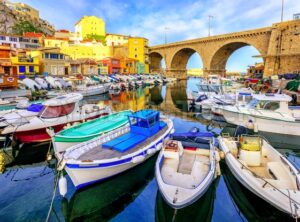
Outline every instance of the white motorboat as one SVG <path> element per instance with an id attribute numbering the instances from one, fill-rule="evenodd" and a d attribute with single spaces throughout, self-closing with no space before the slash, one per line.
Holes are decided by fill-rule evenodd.
<path id="1" fill-rule="evenodd" d="M 198 86 L 199 91 L 188 91 L 187 94 L 189 101 L 193 103 L 195 107 L 195 108 L 200 109 L 210 110 L 214 103 L 214 97 L 216 97 L 218 95 L 222 95 L 224 94 L 223 90 L 222 85 L 216 84 L 209 84 L 204 83 L 196 85 Z"/>
<path id="2" fill-rule="evenodd" d="M 53 77 L 51 76 L 46 76 L 45 79 L 50 85 L 53 89 L 59 89 L 61 90 L 63 88 L 60 82 Z"/>
<path id="3" fill-rule="evenodd" d="M 281 154 L 277 151 L 264 139 L 258 136 L 251 136 L 243 135 L 236 138 L 232 137 L 219 136 L 219 144 L 222 150 L 225 154 L 225 160 L 230 170 L 238 181 L 249 190 L 278 209 L 296 218 L 300 218 L 300 182 L 299 171 Z"/>
<path id="4" fill-rule="evenodd" d="M 254 92 L 251 88 L 241 88 L 237 90 L 235 94 L 231 94 L 217 95 L 213 97 L 213 103 L 211 107 L 212 114 L 213 113 L 219 115 L 223 115 L 223 107 L 226 106 L 230 105 L 243 106 L 247 105 L 252 99 L 252 96 Z"/>
<path id="5" fill-rule="evenodd" d="M 223 106 L 222 109 L 223 115 L 226 122 L 236 125 L 241 125 L 253 130 L 264 136 L 274 144 L 281 146 L 283 145 L 288 146 L 292 145 L 296 148 L 300 143 L 300 109 L 289 107 L 288 103 L 291 101 L 291 97 L 283 94 L 253 94 L 253 98 L 247 105 L 243 106 L 235 105 L 237 106 Z"/>
<path id="6" fill-rule="evenodd" d="M 210 133 L 184 133 L 171 135 L 171 139 L 165 140 L 161 151 L 156 162 L 155 172 L 159 190 L 163 197 L 170 206 L 176 209 L 179 209 L 187 206 L 193 203 L 203 195 L 212 183 L 216 175 L 216 154 L 213 139 L 213 135 Z"/>
<path id="7" fill-rule="evenodd" d="M 39 90 L 43 88 L 38 84 L 38 83 L 33 80 L 28 78 L 24 78 L 24 79 L 19 81 L 23 84 L 29 89 L 33 91 Z"/>
<path id="8" fill-rule="evenodd" d="M 110 83 L 106 83 L 106 84 L 86 86 L 87 85 L 80 85 L 76 87 L 78 93 L 80 93 L 84 96 L 88 96 L 97 95 L 105 93 L 107 93 L 109 89 L 110 85 Z"/>
<path id="9" fill-rule="evenodd" d="M 160 114 L 158 111 L 150 110 L 141 110 L 129 115 L 130 126 L 126 126 L 119 128 L 101 136 L 83 143 L 74 146 L 67 149 L 65 153 L 56 153 L 56 155 L 61 164 L 58 169 L 64 168 L 70 177 L 73 183 L 77 189 L 93 183 L 101 181 L 125 171 L 145 161 L 161 149 L 163 139 L 167 138 L 173 131 L 173 125 L 172 121 L 164 117 L 160 118 Z"/>
<path id="10" fill-rule="evenodd" d="M 48 84 L 43 78 L 37 77 L 36 76 L 35 80 L 42 88 L 43 89 L 48 89 Z"/>
<path id="11" fill-rule="evenodd" d="M 40 142 L 48 141 L 51 139 L 46 129 L 52 127 L 55 133 L 63 129 L 67 124 L 84 121 L 90 119 L 96 118 L 100 116 L 109 114 L 111 111 L 109 107 L 105 106 L 99 106 L 92 104 L 86 104 L 81 107 L 79 105 L 80 100 L 84 97 L 78 93 L 70 93 L 64 95 L 53 98 L 45 101 L 42 108 L 38 113 L 38 115 L 34 115 L 29 117 L 22 117 L 22 121 L 20 124 L 20 118 L 13 121 L 11 121 L 9 125 L 5 127 L 1 133 L 4 135 L 9 134 L 14 134 L 14 138 L 21 143 Z"/>

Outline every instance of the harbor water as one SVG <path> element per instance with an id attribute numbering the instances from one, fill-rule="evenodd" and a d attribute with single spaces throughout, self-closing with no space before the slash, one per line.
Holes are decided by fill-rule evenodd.
<path id="1" fill-rule="evenodd" d="M 76 191 L 69 177 L 67 176 L 68 191 L 67 196 L 63 198 L 56 192 L 50 216 L 50 221 L 113 221 L 117 222 L 126 221 L 134 222 L 147 221 L 160 221 L 165 222 L 174 221 L 293 221 L 289 216 L 282 213 L 266 202 L 256 196 L 241 185 L 234 177 L 224 162 L 221 162 L 221 174 L 214 182 L 205 195 L 193 204 L 183 209 L 175 210 L 169 207 L 159 193 L 154 175 L 154 166 L 157 154 L 144 163 L 128 171 L 103 182 Z M 49 210 L 55 184 L 55 160 L 46 161 L 46 157 L 49 147 L 49 143 L 25 146 L 15 153 L 16 157 L 11 162 L 4 173 L 0 175 L 0 222 L 23 221 L 45 221 Z M 105 94 L 86 98 L 84 102 L 110 105 L 115 112 L 128 109 L 135 110 L 146 108 L 157 109 L 173 120 L 176 132 L 185 132 L 194 127 L 198 127 L 202 132 L 209 131 L 217 135 L 227 126 L 225 122 L 209 113 L 202 113 L 192 112 L 188 104 L 186 90 L 196 90 L 196 83 L 200 80 L 193 78 L 186 81 L 182 81 L 162 86 L 118 93 L 114 95 Z M 292 150 L 278 147 L 279 151 L 285 154 L 299 170 L 300 164 L 300 158 L 299 147 Z M 10 158 L 8 153 L 5 158 Z"/>

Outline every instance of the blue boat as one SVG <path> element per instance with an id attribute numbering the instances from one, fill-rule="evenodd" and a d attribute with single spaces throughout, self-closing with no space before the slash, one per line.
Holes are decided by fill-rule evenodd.
<path id="1" fill-rule="evenodd" d="M 93 139 L 89 141 L 68 148 L 64 154 L 57 154 L 58 157 L 63 165 L 59 168 L 64 168 L 69 175 L 76 188 L 80 188 L 96 182 L 101 181 L 125 171 L 145 161 L 161 149 L 163 140 L 168 137 L 174 131 L 172 121 L 165 117 L 161 117 L 159 112 L 154 110 L 141 110 L 128 115 L 129 125 L 119 128 L 99 137 Z"/>

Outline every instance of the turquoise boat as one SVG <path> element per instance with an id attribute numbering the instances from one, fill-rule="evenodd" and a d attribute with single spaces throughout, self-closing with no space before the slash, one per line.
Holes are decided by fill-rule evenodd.
<path id="1" fill-rule="evenodd" d="M 128 115 L 130 115 L 133 113 L 129 110 L 125 110 L 127 111 L 122 111 L 98 118 L 91 121 L 85 122 L 71 127 L 61 131 L 56 134 L 52 136 L 52 140 L 55 152 L 64 152 L 68 148 L 76 144 L 90 140 L 96 137 L 126 125 L 128 122 Z"/>

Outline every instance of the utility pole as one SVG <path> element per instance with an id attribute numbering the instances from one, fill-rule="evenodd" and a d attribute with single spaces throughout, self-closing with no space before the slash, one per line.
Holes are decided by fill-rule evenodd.
<path id="1" fill-rule="evenodd" d="M 283 22 L 283 18 L 284 8 L 284 0 L 282 0 L 281 14 L 281 22 Z"/>
<path id="2" fill-rule="evenodd" d="M 167 44 L 167 30 L 169 30 L 169 28 L 167 27 L 163 28 L 165 29 L 165 44 Z"/>
<path id="3" fill-rule="evenodd" d="M 214 17 L 212 15 L 208 15 L 208 37 L 212 34 L 210 33 L 211 31 L 211 19 Z"/>

